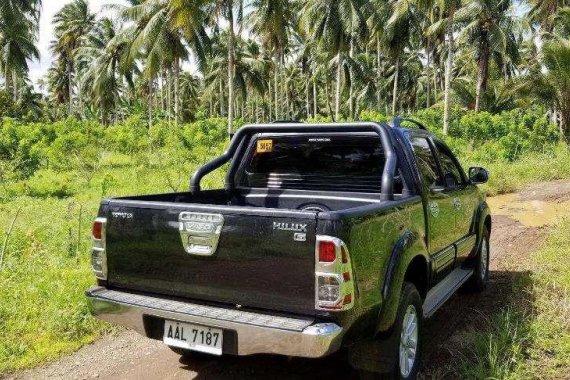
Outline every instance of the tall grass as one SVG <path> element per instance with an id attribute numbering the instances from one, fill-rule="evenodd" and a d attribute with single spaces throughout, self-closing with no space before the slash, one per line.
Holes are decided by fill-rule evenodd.
<path id="1" fill-rule="evenodd" d="M 531 271 L 528 280 L 514 282 L 512 294 L 516 299 L 510 300 L 512 305 L 499 312 L 483 326 L 465 336 L 464 348 L 456 353 L 458 376 L 467 378 L 488 379 L 524 379 L 528 378 L 555 379 L 567 378 L 570 368 L 570 256 L 567 251 L 570 246 L 570 211 L 568 218 L 553 228 L 545 246 L 533 255 L 531 262 Z"/>
<path id="2" fill-rule="evenodd" d="M 463 160 L 475 165 L 484 165 L 490 172 L 490 182 L 482 187 L 487 191 L 488 195 L 494 195 L 513 192 L 529 185 L 529 184 L 541 181 L 549 181 L 570 178 L 570 150 L 565 146 L 557 146 L 553 151 L 546 153 L 529 153 L 524 155 L 519 159 L 513 162 L 503 161 L 493 161 L 489 162 L 481 161 L 474 161 L 469 159 Z"/>

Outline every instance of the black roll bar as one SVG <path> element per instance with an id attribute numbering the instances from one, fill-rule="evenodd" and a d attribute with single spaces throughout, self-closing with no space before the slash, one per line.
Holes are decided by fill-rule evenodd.
<path id="1" fill-rule="evenodd" d="M 420 129 L 427 131 L 427 129 L 423 124 L 416 120 L 410 118 L 406 118 L 394 117 L 390 123 L 391 126 L 395 128 L 401 128 L 401 123 L 402 121 L 406 121 L 410 122 L 414 124 Z"/>
<path id="2" fill-rule="evenodd" d="M 381 181 L 381 200 L 393 200 L 393 179 L 395 175 L 397 166 L 397 157 L 389 130 L 391 129 L 387 124 L 383 124 L 370 122 L 356 122 L 353 123 L 294 124 L 290 123 L 257 124 L 244 126 L 238 130 L 232 139 L 228 148 L 222 155 L 200 167 L 192 176 L 190 184 L 190 191 L 195 194 L 201 191 L 200 183 L 203 177 L 220 167 L 232 159 L 241 142 L 245 137 L 256 133 L 287 132 L 376 132 L 379 136 L 386 159 Z M 234 188 L 233 177 L 228 175 L 225 186 L 226 190 L 231 190 Z"/>

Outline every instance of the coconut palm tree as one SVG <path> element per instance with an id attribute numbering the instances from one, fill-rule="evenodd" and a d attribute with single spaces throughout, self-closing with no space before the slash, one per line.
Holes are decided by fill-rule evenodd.
<path id="1" fill-rule="evenodd" d="M 116 121 L 118 114 L 118 108 L 125 83 L 132 89 L 134 88 L 133 75 L 137 72 L 137 68 L 127 58 L 131 40 L 128 33 L 122 33 L 122 25 L 108 18 L 104 18 L 97 23 L 89 35 L 87 44 L 77 50 L 76 59 L 78 70 L 81 74 L 80 93 L 88 92 L 91 96 L 93 104 L 98 110 L 104 123 L 107 124 L 111 121 L 110 117 L 113 113 Z"/>
<path id="2" fill-rule="evenodd" d="M 243 12 L 244 4 L 243 0 L 213 0 L 210 12 L 211 16 L 210 23 L 220 25 L 220 19 L 224 19 L 227 23 L 228 37 L 227 49 L 228 63 L 227 69 L 228 95 L 228 133 L 230 136 L 233 132 L 233 125 L 235 101 L 235 68 L 236 54 L 235 50 L 236 36 L 236 24 L 240 25 L 240 34 L 241 32 L 241 22 L 243 18 Z"/>
<path id="3" fill-rule="evenodd" d="M 567 144 L 569 140 L 570 106 L 570 39 L 560 37 L 555 39 L 545 41 L 542 47 L 541 58 L 541 62 L 545 70 L 534 74 L 530 77 L 528 82 L 530 91 L 540 99 L 547 101 L 551 106 L 559 112 L 560 116 L 560 125 L 561 137 Z"/>
<path id="4" fill-rule="evenodd" d="M 202 81 L 196 76 L 186 72 L 185 72 L 180 75 L 180 93 L 181 121 L 186 122 L 195 120 L 195 116 L 198 106 L 200 93 L 202 89 Z"/>
<path id="5" fill-rule="evenodd" d="M 506 57 L 515 63 L 519 61 L 518 48 L 513 30 L 514 20 L 511 12 L 511 0 L 467 0 L 463 6 L 455 14 L 457 22 L 467 22 L 460 35 L 462 42 L 475 48 L 475 55 L 478 65 L 478 78 L 477 82 L 475 110 L 479 111 L 481 107 L 481 98 L 486 91 L 489 74 L 489 66 L 492 58 L 499 61 Z"/>
<path id="6" fill-rule="evenodd" d="M 18 81 L 22 78 L 26 76 L 29 70 L 28 62 L 33 59 L 39 59 L 39 52 L 35 45 L 36 39 L 33 22 L 26 18 L 9 18 L 2 21 L 0 35 L 0 68 L 2 73 L 4 73 L 6 91 L 10 91 L 10 83 L 13 91 L 13 100 L 16 101 L 18 97 Z"/>
<path id="7" fill-rule="evenodd" d="M 455 13 L 460 6 L 460 0 L 430 0 L 423 3 L 428 7 L 432 7 L 438 10 L 439 15 L 438 20 L 431 24 L 426 31 L 428 37 L 433 37 L 445 33 L 446 37 L 446 50 L 447 56 L 445 66 L 444 93 L 444 101 L 443 134 L 447 136 L 449 129 L 449 125 L 451 101 L 452 74 L 454 57 L 455 43 L 455 39 L 454 35 L 456 26 Z"/>
<path id="8" fill-rule="evenodd" d="M 263 47 L 272 53 L 274 60 L 274 106 L 276 119 L 280 119 L 279 104 L 279 85 L 278 81 L 280 68 L 283 62 L 286 49 L 289 42 L 291 24 L 294 20 L 293 5 L 289 0 L 253 0 L 251 4 L 253 10 L 250 15 L 250 19 L 252 23 L 252 30 L 259 38 Z"/>
<path id="9" fill-rule="evenodd" d="M 165 70 L 169 89 L 172 81 L 174 83 L 174 119 L 177 124 L 180 117 L 180 85 L 179 76 L 181 72 L 181 62 L 188 60 L 189 56 L 186 46 L 190 47 L 199 66 L 204 68 L 209 43 L 209 39 L 205 31 L 206 14 L 205 9 L 206 2 L 201 0 L 190 2 L 182 0 L 148 0 L 137 2 L 132 6 L 121 9 L 120 13 L 124 19 L 134 24 L 123 32 L 128 36 L 134 35 L 127 61 L 132 64 L 140 57 L 144 57 L 144 74 L 151 89 L 155 77 Z M 149 119 L 152 123 L 150 116 L 152 107 L 152 91 L 149 91 Z M 167 90 L 168 98 L 170 99 L 171 90 Z M 173 109 L 169 101 L 168 109 Z"/>
<path id="10" fill-rule="evenodd" d="M 397 110 L 398 89 L 402 57 L 405 48 L 409 46 L 410 42 L 410 38 L 413 33 L 417 32 L 418 22 L 416 15 L 417 11 L 417 7 L 413 0 L 397 0 L 392 2 L 392 14 L 387 22 L 382 41 L 385 49 L 394 62 L 393 84 L 392 95 L 392 114 L 396 114 Z"/>
<path id="11" fill-rule="evenodd" d="M 75 72 L 75 58 L 76 50 L 81 46 L 86 37 L 95 25 L 95 15 L 90 12 L 87 0 L 73 0 L 73 2 L 64 5 L 60 11 L 56 13 L 53 20 L 55 37 L 50 46 L 52 52 L 56 58 L 56 65 L 65 65 L 67 78 L 67 87 L 68 93 L 67 100 L 69 113 L 71 113 L 73 108 L 73 83 Z"/>
<path id="12" fill-rule="evenodd" d="M 270 81 L 265 79 L 267 75 L 269 63 L 259 52 L 259 48 L 256 43 L 252 41 L 247 41 L 240 38 L 233 41 L 235 45 L 234 74 L 234 85 L 236 90 L 236 95 L 235 101 L 240 100 L 243 106 L 250 96 L 261 95 L 267 90 L 266 84 Z M 223 90 L 225 75 L 228 69 L 229 63 L 226 53 L 228 48 L 230 37 L 228 32 L 222 32 L 214 41 L 217 43 L 213 45 L 212 50 L 215 55 L 211 61 L 211 65 L 205 78 L 205 94 L 210 101 L 217 97 L 223 98 Z M 221 115 L 224 111 L 220 110 Z M 220 101 L 220 108 L 222 104 Z"/>
<path id="13" fill-rule="evenodd" d="M 391 14 L 391 8 L 388 2 L 384 0 L 370 0 L 370 12 L 367 19 L 370 41 L 368 42 L 376 48 L 376 60 L 377 104 L 378 110 L 382 109 L 382 102 L 387 107 L 386 101 L 382 91 L 384 86 L 383 85 L 386 65 L 383 58 L 383 49 L 382 42 L 386 23 Z"/>
<path id="14" fill-rule="evenodd" d="M 320 42 L 322 48 L 330 54 L 336 57 L 336 79 L 335 102 L 334 116 L 337 121 L 340 117 L 342 71 L 344 64 L 345 56 L 350 49 L 351 41 L 356 38 L 357 32 L 363 32 L 367 30 L 366 17 L 367 19 L 367 3 L 363 0 L 310 0 L 304 3 L 302 21 L 310 37 Z"/>
<path id="15" fill-rule="evenodd" d="M 564 0 L 529 0 L 529 4 L 530 4 L 532 8 L 529 12 L 529 16 L 530 20 L 540 25 L 544 32 L 549 33 L 553 32 L 556 16 L 560 8 L 564 7 L 568 3 Z"/>
<path id="16" fill-rule="evenodd" d="M 39 25 L 39 19 L 41 4 L 41 0 L 6 0 L 1 2 L 0 7 L 0 69 L 5 81 L 5 88 L 7 92 L 10 90 L 10 83 L 12 83 L 13 96 L 15 101 L 18 95 L 18 82 L 21 78 L 25 77 L 28 71 L 28 61 L 39 58 L 39 52 L 35 46 Z"/>

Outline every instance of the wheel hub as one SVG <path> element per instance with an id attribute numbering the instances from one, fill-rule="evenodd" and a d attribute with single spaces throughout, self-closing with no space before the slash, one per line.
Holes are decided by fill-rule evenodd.
<path id="1" fill-rule="evenodd" d="M 409 376 L 414 366 L 416 359 L 418 340 L 418 318 L 416 310 L 413 305 L 409 305 L 404 316 L 401 334 L 399 352 L 399 357 L 400 371 L 402 376 L 405 377 Z"/>
<path id="2" fill-rule="evenodd" d="M 482 243 L 480 256 L 481 264 L 480 273 L 481 279 L 485 279 L 487 271 L 488 261 L 488 248 L 487 243 L 485 239 L 483 239 Z"/>

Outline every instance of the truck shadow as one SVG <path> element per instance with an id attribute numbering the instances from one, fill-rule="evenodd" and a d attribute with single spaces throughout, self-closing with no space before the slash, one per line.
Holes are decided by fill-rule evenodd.
<path id="1" fill-rule="evenodd" d="M 423 364 L 419 378 L 457 378 L 451 369 L 457 360 L 467 360 L 461 351 L 467 349 L 463 340 L 466 333 L 474 330 L 485 331 L 501 312 L 508 309 L 514 312 L 529 312 L 531 297 L 532 280 L 529 272 L 491 271 L 488 289 L 484 292 L 479 294 L 460 293 L 453 296 L 426 324 L 424 339 Z M 180 363 L 182 368 L 197 373 L 195 379 L 235 380 L 240 379 L 269 379 L 273 380 L 288 379 L 359 379 L 358 374 L 350 368 L 344 351 L 325 358 L 317 360 L 266 355 L 258 355 L 247 357 L 233 357 L 213 358 L 209 356 L 193 355 L 182 357 Z"/>
<path id="2" fill-rule="evenodd" d="M 460 366 L 465 365 L 476 359 L 472 343 L 469 339 L 473 332 L 482 333 L 490 333 L 498 328 L 499 317 L 507 311 L 517 317 L 534 315 L 533 302 L 534 297 L 532 293 L 533 283 L 531 271 L 491 271 L 489 284 L 485 292 L 468 294 L 460 292 L 451 298 L 426 324 L 424 340 L 425 344 L 420 378 L 438 379 L 455 378 L 459 375 L 456 371 Z M 518 329 L 525 330 L 530 322 L 530 318 L 517 318 Z"/>

